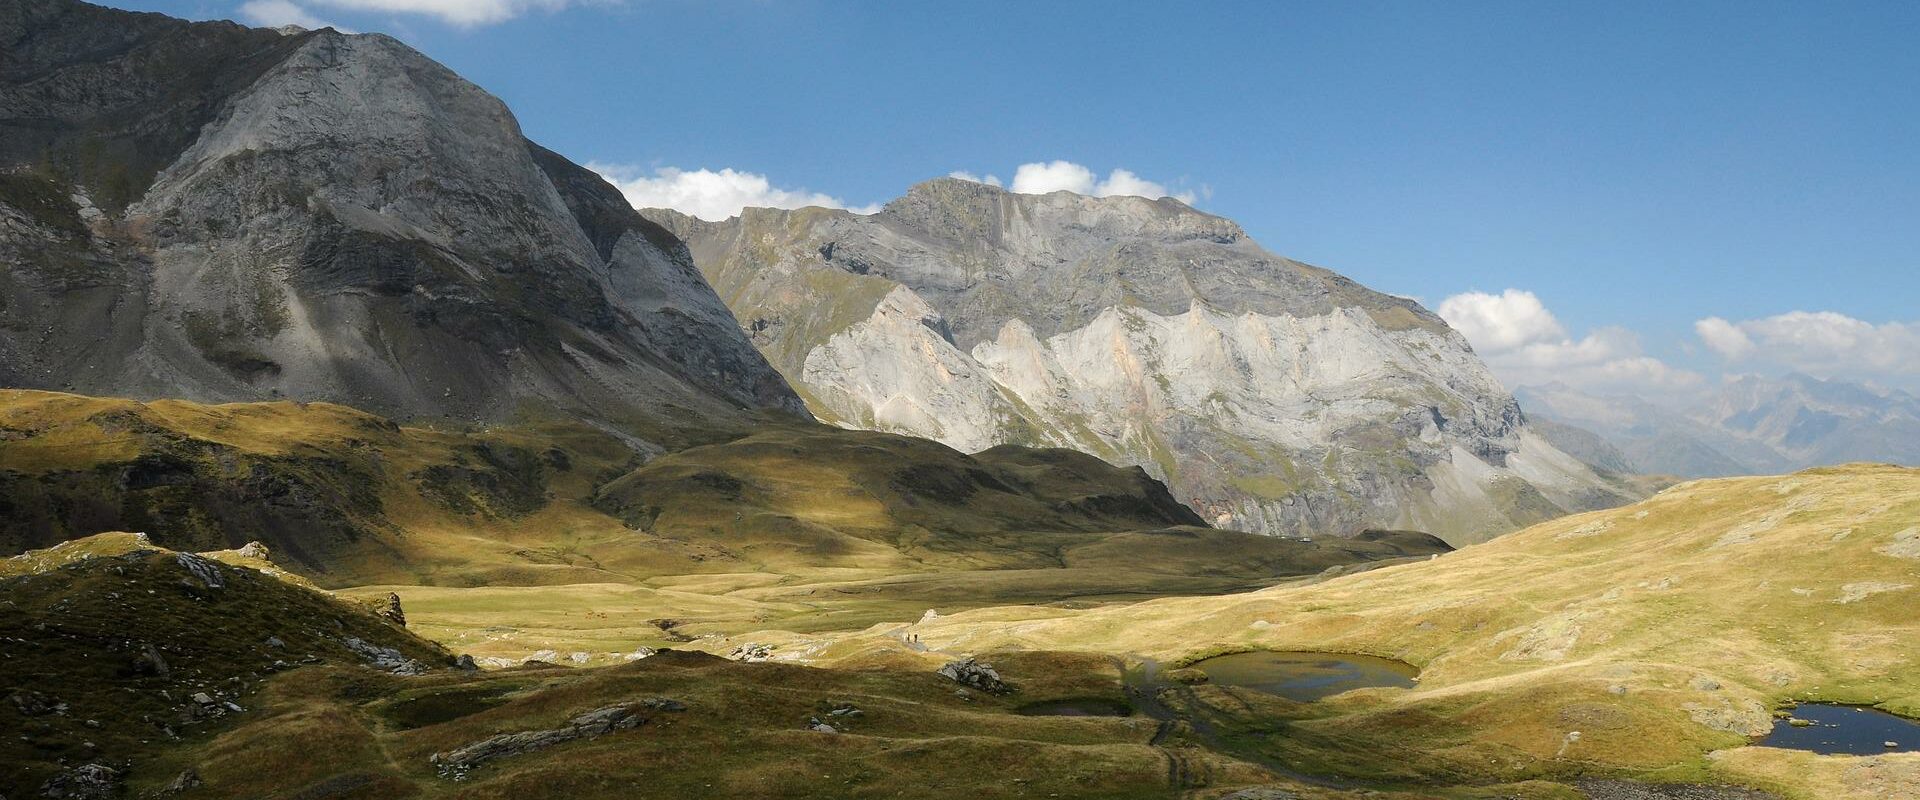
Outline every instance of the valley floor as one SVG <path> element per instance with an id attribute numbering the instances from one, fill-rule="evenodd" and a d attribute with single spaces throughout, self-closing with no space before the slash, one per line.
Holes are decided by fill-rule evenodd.
<path id="1" fill-rule="evenodd" d="M 813 565 L 752 527 L 658 516 L 651 535 L 608 522 L 606 499 L 553 476 L 546 491 L 575 493 L 530 516 L 470 519 L 490 528 L 590 520 L 607 542 L 588 552 L 530 527 L 518 539 L 575 558 L 554 575 L 603 578 L 510 585 L 428 585 L 388 581 L 329 592 L 269 561 L 266 548 L 176 554 L 137 534 L 101 534 L 7 560 L 0 569 L 1 715 L 21 732 L 0 740 L 4 797 L 369 798 L 405 797 L 1108 798 L 1521 798 L 1525 800 L 1920 800 L 1920 739 L 1853 756 L 1755 746 L 1798 701 L 1860 704 L 1920 717 L 1920 470 L 1864 465 L 1681 484 L 1635 506 L 1568 517 L 1454 552 L 1426 551 L 1421 537 L 1377 531 L 1349 541 L 1287 542 L 1186 527 L 1118 532 L 990 528 L 991 504 L 943 506 L 948 524 L 977 526 L 973 537 L 885 540 L 874 530 L 924 508 L 902 499 L 860 506 L 864 522 L 764 461 L 751 440 L 649 465 L 634 498 L 716 490 L 843 527 L 821 539 L 854 549 L 841 565 Z M 1220 654 L 1268 650 L 1375 655 L 1419 670 L 1414 685 L 1361 688 L 1305 703 L 1210 677 L 1192 664 Z M 616 533 L 686 554 L 740 553 L 779 568 L 615 575 Z M 392 437 L 392 452 L 419 459 L 401 477 L 499 452 L 322 409 L 353 435 Z M 398 550 L 461 536 L 394 483 L 384 512 L 413 526 L 373 528 Z M 1012 692 L 941 676 L 971 658 L 991 664 Z M 869 488 L 899 485 L 900 473 L 847 471 L 799 477 Z M 498 575 L 511 575 L 512 538 L 491 546 Z M 722 473 L 779 489 L 751 496 Z M 807 443 L 812 432 L 776 436 L 774 450 Z M 500 503 L 497 480 L 471 497 Z M 970 476 L 966 456 L 936 454 Z"/>
<path id="2" fill-rule="evenodd" d="M 524 659 L 536 646 L 544 657 L 592 664 L 625 661 L 635 644 L 756 657 L 843 673 L 922 681 L 949 660 L 980 655 L 1022 687 L 1017 699 L 975 698 L 1003 711 L 1056 700 L 1118 699 L 1136 710 L 1129 718 L 1056 718 L 1033 729 L 1066 732 L 1081 756 L 1100 738 L 1101 765 L 1079 775 L 1098 784 L 1172 741 L 1187 761 L 1161 753 L 1171 776 L 1141 796 L 1222 796 L 1212 790 L 1268 780 L 1296 796 L 1655 798 L 1920 798 L 1920 757 L 1911 741 L 1868 756 L 1828 756 L 1752 745 L 1797 701 L 1864 703 L 1910 716 L 1920 714 L 1920 631 L 1910 611 L 1920 580 L 1920 470 L 1860 465 L 1771 477 L 1685 483 L 1639 505 L 1553 521 L 1489 544 L 1351 574 L 1301 578 L 1249 593 L 1134 601 L 1118 593 L 1066 602 L 966 602 L 1059 590 L 1019 571 L 908 579 L 846 573 L 798 579 L 733 574 L 661 580 L 644 587 L 581 586 L 470 590 L 402 588 L 420 630 L 458 649 Z M 1362 689 L 1304 705 L 1231 685 L 1129 684 L 1125 676 L 1148 663 L 1167 671 L 1216 653 L 1264 649 L 1371 653 L 1420 666 L 1415 689 Z M 1110 784 L 1058 796 L 1119 796 Z M 1065 696 L 1049 687 L 1060 680 L 1079 687 Z M 349 594 L 381 595 L 393 587 L 372 587 Z M 648 669 L 646 658 L 614 670 Z M 979 722 L 997 733 L 1013 722 Z"/>

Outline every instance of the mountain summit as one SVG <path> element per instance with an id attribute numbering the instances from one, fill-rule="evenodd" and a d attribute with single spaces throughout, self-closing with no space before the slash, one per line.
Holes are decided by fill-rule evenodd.
<path id="1" fill-rule="evenodd" d="M 286 397 L 339 402 L 398 417 L 496 419 L 544 407 L 620 422 L 693 422 L 742 418 L 767 410 L 805 414 L 798 398 L 750 344 L 673 235 L 637 215 L 610 184 L 526 139 L 502 102 L 393 38 L 333 31 L 281 32 L 107 10 L 70 0 L 0 0 L 0 328 L 0 384 L 104 394 L 224 401 Z"/>
<path id="2" fill-rule="evenodd" d="M 1147 468 L 1214 523 L 1275 534 L 1344 533 L 1375 525 L 1429 530 L 1459 544 L 1566 512 L 1622 502 L 1629 493 L 1532 433 L 1512 398 L 1446 323 L 1414 301 L 1373 291 L 1337 274 L 1272 254 L 1250 240 L 1237 224 L 1168 198 L 1027 195 L 953 178 L 922 183 L 872 216 L 827 209 L 752 209 L 718 224 L 663 210 L 643 211 L 687 240 L 696 261 L 760 348 L 822 417 L 843 425 L 922 435 L 970 452 L 1006 443 L 1071 447 Z"/>

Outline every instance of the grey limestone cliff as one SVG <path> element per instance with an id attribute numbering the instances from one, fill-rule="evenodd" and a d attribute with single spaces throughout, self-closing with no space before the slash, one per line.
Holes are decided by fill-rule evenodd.
<path id="1" fill-rule="evenodd" d="M 923 183 L 873 216 L 825 209 L 755 210 L 716 224 L 668 211 L 645 211 L 688 241 L 695 259 L 758 345 L 823 418 L 848 426 L 916 434 L 971 452 L 1006 443 L 1073 447 L 1125 464 L 1142 464 L 1215 524 L 1279 534 L 1350 533 L 1369 527 L 1414 528 L 1469 542 L 1561 513 L 1622 502 L 1632 490 L 1612 483 L 1532 433 L 1514 401 L 1453 329 L 1414 301 L 1375 292 L 1332 272 L 1273 255 L 1249 239 L 1237 224 L 1166 198 L 1024 195 L 954 178 Z"/>

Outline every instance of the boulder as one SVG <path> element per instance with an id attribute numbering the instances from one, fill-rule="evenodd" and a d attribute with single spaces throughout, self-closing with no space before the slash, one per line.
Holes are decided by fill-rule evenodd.
<path id="1" fill-rule="evenodd" d="M 156 792 L 160 796 L 170 796 L 180 794 L 201 786 L 202 780 L 195 769 L 189 768 L 180 773 L 169 783 Z"/>
<path id="2" fill-rule="evenodd" d="M 402 607 L 401 600 L 397 593 L 389 593 L 384 606 L 376 608 L 375 614 L 395 624 L 404 627 L 408 624 Z"/>
<path id="3" fill-rule="evenodd" d="M 117 771 L 102 764 L 89 763 L 66 770 L 56 775 L 42 785 L 41 797 L 71 800 L 103 800 L 117 796 L 123 776 Z"/>
<path id="4" fill-rule="evenodd" d="M 176 562 L 207 588 L 212 589 L 219 589 L 224 587 L 224 581 L 221 572 L 214 562 L 196 554 L 182 552 L 176 554 Z"/>
<path id="5" fill-rule="evenodd" d="M 937 674 L 968 687 L 994 694 L 1006 694 L 1012 692 L 1013 688 L 1001 679 L 998 673 L 990 665 L 981 663 L 970 657 L 965 659 L 949 662 L 938 670 Z"/>

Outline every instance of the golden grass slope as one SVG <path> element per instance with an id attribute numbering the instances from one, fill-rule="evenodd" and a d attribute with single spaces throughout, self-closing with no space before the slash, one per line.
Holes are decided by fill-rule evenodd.
<path id="1" fill-rule="evenodd" d="M 910 629 L 936 650 L 981 652 L 1023 648 L 1131 654 L 1173 662 L 1239 649 L 1351 651 L 1402 659 L 1424 668 L 1418 689 L 1357 691 L 1328 702 L 1294 723 L 1290 757 L 1331 770 L 1450 780 L 1480 774 L 1561 776 L 1597 769 L 1757 784 L 1808 798 L 1915 797 L 1920 785 L 1920 754 L 1839 758 L 1740 746 L 1769 728 L 1772 708 L 1798 698 L 1869 704 L 1920 716 L 1920 469 L 1850 464 L 1786 476 L 1698 481 L 1677 485 L 1638 505 L 1563 518 L 1445 556 L 1318 583 L 1222 597 L 1153 600 L 1121 608 L 1076 611 L 1025 607 L 978 610 L 915 625 Z M 877 631 L 862 640 L 838 643 L 826 658 L 854 661 L 897 649 L 893 631 Z"/>
<path id="2" fill-rule="evenodd" d="M 1445 545 L 1421 534 L 1392 534 L 1308 543 L 1206 528 L 1143 472 L 1067 451 L 1004 447 L 973 455 L 908 437 L 795 423 L 722 436 L 666 454 L 645 450 L 617 434 L 574 423 L 543 421 L 471 428 L 403 424 L 338 405 L 288 402 L 212 405 L 0 390 L 0 554 L 38 548 L 105 531 L 143 531 L 156 546 L 214 552 L 262 540 L 280 567 L 327 587 L 379 598 L 398 591 L 424 632 L 483 657 L 522 658 L 540 651 L 622 653 L 709 632 L 850 630 L 918 618 L 924 612 L 1013 603 L 1098 603 L 1247 590 L 1334 567 L 1438 552 Z"/>

